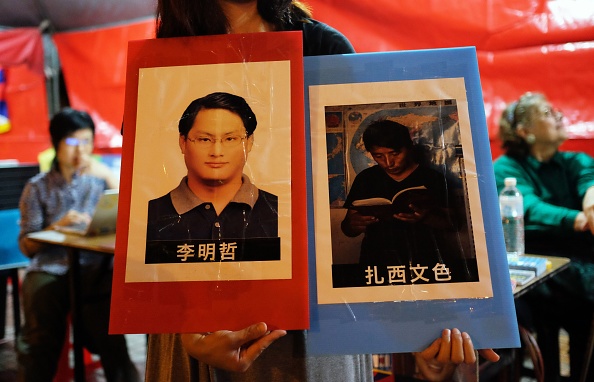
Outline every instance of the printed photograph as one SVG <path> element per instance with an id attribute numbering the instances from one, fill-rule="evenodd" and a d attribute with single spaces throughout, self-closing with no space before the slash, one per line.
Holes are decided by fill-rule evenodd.
<path id="1" fill-rule="evenodd" d="M 280 239 L 278 235 L 278 196 L 257 187 L 243 171 L 254 144 L 254 134 L 257 127 L 257 119 L 253 111 L 243 97 L 224 92 L 215 92 L 193 100 L 182 114 L 179 121 L 179 145 L 188 173 L 173 190 L 158 198 L 148 201 L 146 263 L 257 261 L 280 260 Z"/>
<path id="2" fill-rule="evenodd" d="M 378 104 L 331 106 L 325 107 L 328 160 L 329 202 L 333 213 L 345 217 L 332 220 L 333 227 L 332 248 L 333 257 L 332 268 L 333 288 L 378 285 L 478 281 L 476 257 L 469 216 L 468 200 L 456 100 L 449 99 Z M 344 237 L 360 239 L 360 244 L 341 247 Z"/>
<path id="3" fill-rule="evenodd" d="M 315 86 L 310 92 L 313 162 L 318 170 L 314 180 L 316 234 L 316 270 L 319 303 L 402 301 L 492 296 L 477 178 L 473 176 L 474 154 L 463 79 L 442 79 L 330 85 Z"/>
<path id="4" fill-rule="evenodd" d="M 261 280 L 291 278 L 291 126 L 290 66 L 288 61 L 275 61 L 144 68 L 140 68 L 134 151 L 126 275 L 126 282 L 171 281 Z M 279 88 L 274 97 L 260 89 Z"/>

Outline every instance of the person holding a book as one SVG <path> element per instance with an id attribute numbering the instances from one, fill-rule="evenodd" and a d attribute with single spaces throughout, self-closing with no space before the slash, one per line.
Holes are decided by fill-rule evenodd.
<path id="1" fill-rule="evenodd" d="M 146 381 L 229 381 L 234 382 L 263 381 L 278 382 L 293 381 L 297 382 L 312 381 L 373 382 L 373 368 L 370 354 L 353 355 L 310 356 L 306 354 L 306 331 L 269 330 L 265 323 L 260 322 L 238 331 L 221 330 L 213 333 L 178 334 L 153 334 L 148 337 Z M 279 0 L 159 0 L 157 8 L 157 38 L 209 35 L 213 34 L 263 32 L 296 30 L 303 32 L 304 56 L 355 53 L 352 45 L 340 32 L 311 18 L 308 8 L 301 1 Z M 470 336 L 456 329 L 446 329 L 423 356 L 441 365 L 469 364 L 473 368 L 476 356 Z M 497 361 L 498 355 L 490 349 L 480 352 L 488 359 Z"/>
<path id="2" fill-rule="evenodd" d="M 521 298 L 520 304 L 526 304 L 534 319 L 525 325 L 535 328 L 542 352 L 548 380 L 559 380 L 560 370 L 558 335 L 561 327 L 568 332 L 570 340 L 570 365 L 571 381 L 579 378 L 587 348 L 586 343 L 590 330 L 594 305 L 594 158 L 585 153 L 559 151 L 560 146 L 567 138 L 562 114 L 541 93 L 527 92 L 506 107 L 499 121 L 499 133 L 505 153 L 495 161 L 494 166 L 497 188 L 501 191 L 506 177 L 514 177 L 524 200 L 525 246 L 527 254 L 571 257 L 570 268 L 553 277 L 542 286 Z"/>
<path id="3" fill-rule="evenodd" d="M 436 263 L 443 264 L 450 270 L 452 281 L 470 281 L 472 277 L 462 271 L 468 267 L 458 266 L 464 257 L 456 239 L 445 175 L 424 164 L 423 152 L 413 142 L 407 127 L 395 121 L 384 119 L 371 122 L 363 133 L 362 137 L 365 148 L 377 164 L 362 171 L 355 178 L 343 206 L 348 209 L 340 227 L 344 234 L 353 237 L 363 234 L 359 264 L 405 266 L 418 264 L 432 268 Z M 388 200 L 383 204 L 369 205 L 377 202 L 378 198 Z"/>

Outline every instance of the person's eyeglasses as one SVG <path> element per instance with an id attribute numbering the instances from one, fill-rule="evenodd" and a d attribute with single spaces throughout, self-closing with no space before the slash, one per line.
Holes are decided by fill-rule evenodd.
<path id="1" fill-rule="evenodd" d="M 199 136 L 195 138 L 191 138 L 187 137 L 186 139 L 196 145 L 200 147 L 209 147 L 213 145 L 217 142 L 220 142 L 223 147 L 234 147 L 239 145 L 246 137 L 239 135 L 230 135 L 220 138 L 216 138 L 208 136 Z"/>
<path id="2" fill-rule="evenodd" d="M 71 137 L 66 137 L 65 140 L 66 145 L 73 147 L 88 146 L 92 144 L 93 143 L 92 139 L 87 139 L 89 138 L 82 139 Z"/>

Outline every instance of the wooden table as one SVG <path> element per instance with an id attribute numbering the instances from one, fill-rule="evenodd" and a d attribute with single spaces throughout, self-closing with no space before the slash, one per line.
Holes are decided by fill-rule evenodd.
<path id="1" fill-rule="evenodd" d="M 537 255 L 528 254 L 525 256 L 534 257 L 543 257 L 547 259 L 551 265 L 547 264 L 547 268 L 544 273 L 536 277 L 526 284 L 521 286 L 519 285 L 515 288 L 513 292 L 514 298 L 517 298 L 523 295 L 538 285 L 542 283 L 569 267 L 570 262 L 570 258 L 550 256 L 549 257 Z"/>
<path id="2" fill-rule="evenodd" d="M 81 316 L 80 295 L 80 266 L 79 259 L 81 250 L 91 251 L 108 255 L 113 255 L 115 250 L 115 234 L 97 236 L 89 237 L 71 234 L 66 234 L 50 230 L 30 233 L 27 237 L 32 240 L 41 243 L 63 246 L 67 249 L 70 266 L 70 288 L 71 314 L 73 337 L 74 369 L 74 378 L 76 382 L 85 381 L 85 368 L 83 354 Z"/>

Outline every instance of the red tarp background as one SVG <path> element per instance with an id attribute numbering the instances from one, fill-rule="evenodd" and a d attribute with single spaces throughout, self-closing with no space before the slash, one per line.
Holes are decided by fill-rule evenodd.
<path id="1" fill-rule="evenodd" d="M 61 33 L 54 35 L 54 41 L 57 47 L 71 106 L 78 109 L 87 110 L 91 115 L 96 125 L 96 147 L 106 152 L 108 148 L 121 148 L 122 140 L 120 131 L 123 120 L 126 69 L 128 41 L 152 38 L 154 34 L 154 20 L 150 19 L 143 22 L 90 31 Z"/>
<path id="2" fill-rule="evenodd" d="M 594 146 L 590 141 L 594 136 L 594 108 L 590 106 L 594 97 L 594 3 L 589 0 L 557 1 L 535 0 L 499 0 L 462 2 L 451 0 L 377 0 L 370 2 L 355 0 L 308 0 L 316 18 L 342 31 L 351 41 L 358 52 L 428 49 L 462 46 L 476 46 L 493 157 L 501 153 L 496 137 L 498 117 L 506 104 L 528 90 L 542 92 L 565 113 L 571 137 L 561 148 L 586 151 L 594 156 Z M 120 151 L 119 127 L 122 119 L 127 41 L 152 36 L 154 21 L 148 20 L 118 27 L 54 34 L 54 40 L 57 45 L 72 106 L 90 111 L 98 126 L 98 152 Z M 0 158 L 31 158 L 39 145 L 28 146 L 18 141 L 39 142 L 46 140 L 47 121 L 30 124 L 31 114 L 47 109 L 41 96 L 33 96 L 24 102 L 8 99 L 13 128 L 10 133 L 0 135 Z M 5 66 L 5 50 L 2 35 L 8 32 L 0 32 L 0 65 Z M 8 86 L 15 86 L 13 69 L 9 68 Z M 36 105 L 32 111 L 30 103 L 34 100 Z"/>
<path id="3" fill-rule="evenodd" d="M 41 35 L 37 28 L 20 28 L 15 30 L 0 31 L 0 66 L 4 69 L 6 81 L 4 96 L 8 107 L 8 114 L 11 124 L 11 129 L 7 132 L 0 134 L 0 159 L 18 159 L 22 161 L 36 161 L 36 154 L 49 146 L 49 135 L 47 131 L 47 121 L 48 111 L 46 98 L 42 40 Z"/>
<path id="4" fill-rule="evenodd" d="M 376 0 L 370 3 L 353 0 L 308 0 L 316 18 L 331 25 L 344 33 L 359 52 L 444 48 L 458 46 L 476 46 L 493 157 L 501 155 L 497 135 L 499 117 L 506 104 L 514 100 L 526 91 L 537 91 L 545 93 L 551 102 L 565 113 L 571 139 L 564 144 L 562 149 L 587 151 L 594 156 L 594 147 L 588 139 L 594 138 L 594 108 L 590 106 L 594 98 L 594 2 L 587 0 L 563 1 L 531 0 L 456 1 L 452 0 Z"/>

